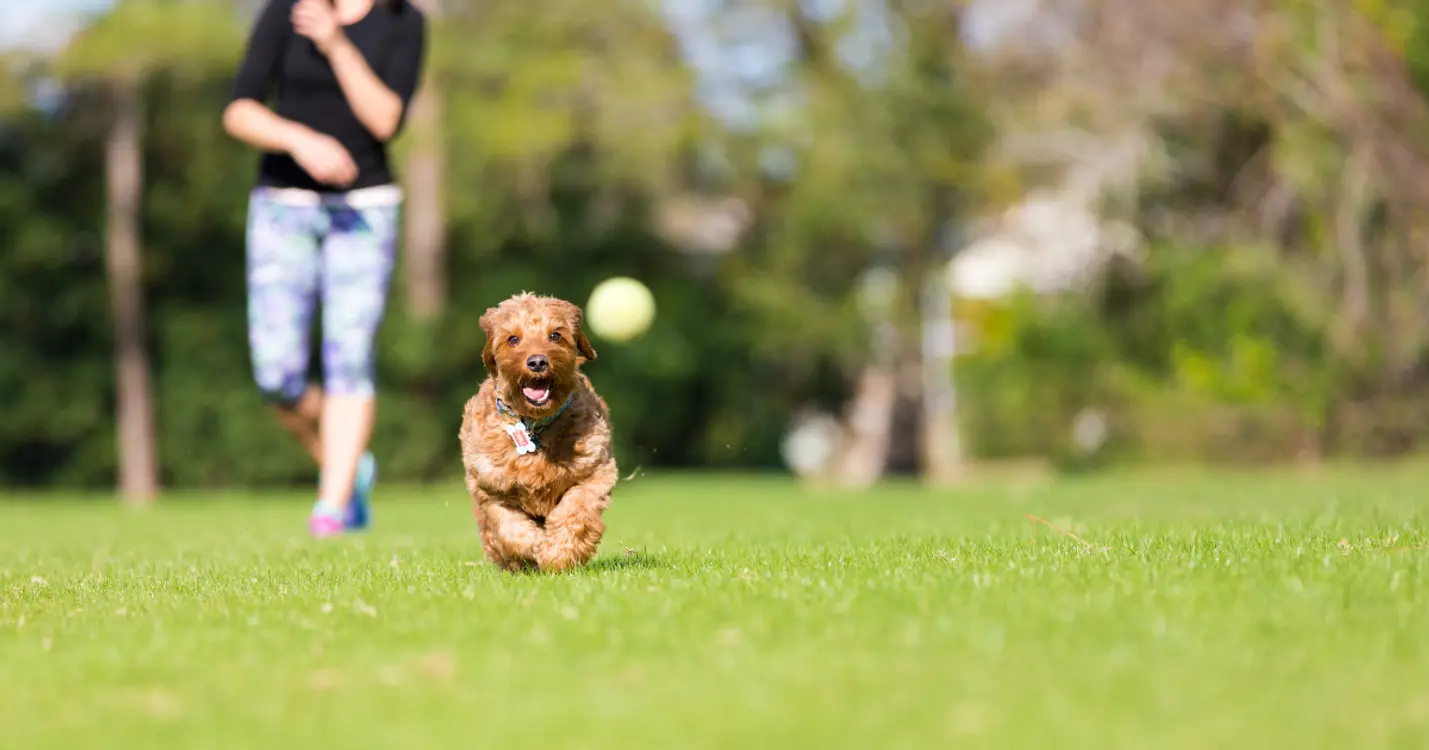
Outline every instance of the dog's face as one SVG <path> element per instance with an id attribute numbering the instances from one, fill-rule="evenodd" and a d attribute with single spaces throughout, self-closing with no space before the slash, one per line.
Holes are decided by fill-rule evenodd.
<path id="1" fill-rule="evenodd" d="M 487 339 L 483 351 L 483 361 L 490 375 L 495 378 L 497 394 L 506 405 L 524 417 L 536 420 L 551 415 L 559 409 L 576 386 L 580 361 L 594 361 L 597 355 L 582 330 L 582 313 L 578 305 L 556 298 L 519 294 L 486 311 L 479 321 Z"/>

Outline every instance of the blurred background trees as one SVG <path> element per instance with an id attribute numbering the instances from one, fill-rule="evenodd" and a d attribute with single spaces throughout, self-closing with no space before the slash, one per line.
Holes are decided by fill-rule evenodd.
<path id="1" fill-rule="evenodd" d="M 398 149 L 409 198 L 403 252 L 380 355 L 383 396 L 376 446 L 390 480 L 429 480 L 453 475 L 460 406 L 481 380 L 479 313 L 509 293 L 527 288 L 582 301 L 600 279 L 631 274 L 652 286 L 660 311 L 654 328 L 632 344 L 604 343 L 590 373 L 616 413 L 619 451 L 626 467 L 780 468 L 791 428 L 809 472 L 862 484 L 892 470 L 955 477 L 960 460 L 1039 456 L 1072 468 L 1119 460 L 1281 461 L 1415 451 L 1429 426 L 1429 281 L 1424 268 L 1429 173 L 1429 4 L 1419 0 L 1200 0 L 1172 5 L 1115 0 L 609 2 L 425 0 L 434 30 L 427 78 Z M 243 221 L 255 156 L 222 134 L 218 118 L 255 2 L 120 0 L 55 49 L 0 49 L 0 483 L 120 485 L 138 499 L 160 486 L 306 481 L 313 473 L 300 449 L 284 442 L 250 384 L 244 324 Z"/>

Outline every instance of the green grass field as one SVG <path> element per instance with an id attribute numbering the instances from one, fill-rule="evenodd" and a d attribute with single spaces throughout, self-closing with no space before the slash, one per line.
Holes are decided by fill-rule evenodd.
<path id="1" fill-rule="evenodd" d="M 484 564 L 461 488 L 380 489 L 376 531 L 321 544 L 303 536 L 306 494 L 190 495 L 143 514 L 79 498 L 21 497 L 0 503 L 0 746 L 18 748 L 494 748 L 932 748 L 936 747 L 1303 748 L 1429 747 L 1429 470 L 1389 468 L 1272 475 L 1130 475 L 938 493 L 900 485 L 861 495 L 806 493 L 781 480 L 642 477 L 619 488 L 601 556 L 591 568 L 566 576 L 508 575 Z M 1030 513 L 1084 539 L 1085 544 L 1023 516 Z"/>

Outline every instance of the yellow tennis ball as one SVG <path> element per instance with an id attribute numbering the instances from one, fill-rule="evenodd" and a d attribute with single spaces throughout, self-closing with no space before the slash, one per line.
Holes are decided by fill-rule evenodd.
<path id="1" fill-rule="evenodd" d="M 653 321 L 655 313 L 655 304 L 653 296 L 647 287 L 637 280 L 627 277 L 615 277 L 603 281 L 594 288 L 585 311 L 585 316 L 592 330 L 599 336 L 606 339 L 623 342 L 636 338 L 647 330 Z"/>

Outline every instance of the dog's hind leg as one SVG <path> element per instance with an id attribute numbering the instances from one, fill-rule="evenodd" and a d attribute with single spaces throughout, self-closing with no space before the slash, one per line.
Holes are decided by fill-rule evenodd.
<path id="1" fill-rule="evenodd" d="M 490 560 L 507 570 L 518 570 L 531 567 L 536 563 L 536 551 L 540 547 L 543 533 L 541 527 L 529 516 L 522 512 L 494 502 L 479 505 L 477 515 L 484 550 Z"/>
<path id="2" fill-rule="evenodd" d="M 585 564 L 594 556 L 605 530 L 602 514 L 609 504 L 611 492 L 618 477 L 615 461 L 610 461 L 585 482 L 574 487 L 567 492 L 546 519 L 544 540 L 537 551 L 537 563 L 542 570 L 558 571 Z"/>

